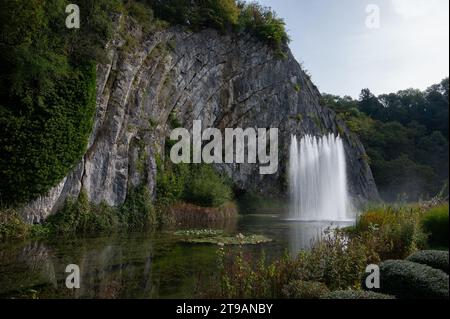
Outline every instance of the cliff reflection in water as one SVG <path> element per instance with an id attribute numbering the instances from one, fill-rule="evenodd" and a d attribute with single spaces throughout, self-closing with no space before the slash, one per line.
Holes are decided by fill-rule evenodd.
<path id="1" fill-rule="evenodd" d="M 0 298 L 188 298 L 195 298 L 211 281 L 217 273 L 217 245 L 192 245 L 179 242 L 177 237 L 173 235 L 173 230 L 165 230 L 153 233 L 128 235 L 120 234 L 105 238 L 71 238 L 10 244 L 2 243 L 0 249 Z M 258 257 L 263 250 L 269 259 L 279 257 L 289 250 L 292 255 L 296 255 L 300 249 L 308 249 L 313 241 L 319 238 L 326 228 L 338 226 L 324 223 L 310 223 L 286 221 L 280 215 L 253 215 L 240 218 L 231 223 L 214 226 L 218 229 L 224 229 L 227 233 L 262 234 L 275 240 L 271 243 L 254 246 L 246 246 L 242 248 Z M 80 266 L 81 278 L 80 289 L 70 290 L 65 287 L 66 276 L 65 269 L 68 264 L 76 264 Z"/>

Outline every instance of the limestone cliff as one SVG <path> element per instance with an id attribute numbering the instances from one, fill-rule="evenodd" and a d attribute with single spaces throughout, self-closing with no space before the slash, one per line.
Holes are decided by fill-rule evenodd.
<path id="1" fill-rule="evenodd" d="M 364 148 L 356 136 L 352 135 L 341 120 L 337 119 L 335 113 L 320 105 L 320 94 L 288 49 L 287 58 L 281 59 L 274 54 L 273 50 L 262 42 L 247 35 L 220 34 L 212 29 L 194 33 L 182 27 L 175 27 L 145 36 L 131 27 L 127 32 L 136 40 L 136 46 L 130 46 L 118 35 L 107 47 L 107 62 L 97 66 L 97 108 L 95 122 L 86 153 L 72 172 L 46 195 L 29 204 L 23 212 L 29 222 L 38 222 L 57 210 L 68 196 L 76 196 L 83 187 L 94 203 L 105 202 L 112 206 L 123 203 L 130 188 L 145 183 L 154 193 L 156 177 L 156 156 L 163 153 L 165 141 L 170 131 L 168 120 L 174 116 L 188 129 L 194 120 L 202 120 L 203 127 L 279 128 L 280 156 L 279 172 L 274 175 L 260 175 L 258 165 L 221 165 L 218 169 L 226 172 L 239 188 L 266 195 L 285 195 L 286 167 L 291 133 L 300 136 L 306 134 L 321 135 L 328 132 L 341 135 L 345 140 L 351 196 L 359 201 L 377 199 L 378 195 Z"/>

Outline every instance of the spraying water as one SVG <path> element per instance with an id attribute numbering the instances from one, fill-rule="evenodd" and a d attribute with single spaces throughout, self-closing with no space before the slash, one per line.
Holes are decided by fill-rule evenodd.
<path id="1" fill-rule="evenodd" d="M 349 219 L 350 207 L 347 185 L 346 162 L 343 142 L 341 138 L 331 134 L 318 138 L 307 135 L 298 142 L 297 137 L 292 135 L 290 150 L 290 165 L 289 170 L 291 201 L 290 218 L 303 221 L 341 221 Z"/>

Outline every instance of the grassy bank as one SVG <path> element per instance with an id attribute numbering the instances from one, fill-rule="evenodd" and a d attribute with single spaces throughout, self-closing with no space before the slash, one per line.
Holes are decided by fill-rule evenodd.
<path id="1" fill-rule="evenodd" d="M 147 187 L 141 186 L 130 190 L 124 203 L 116 207 L 109 206 L 105 203 L 97 204 L 91 203 L 83 190 L 77 198 L 69 198 L 58 212 L 50 217 L 41 225 L 30 225 L 24 222 L 18 211 L 12 208 L 0 210 L 0 239 L 21 239 L 47 236 L 90 235 L 106 234 L 121 231 L 144 231 L 157 228 L 169 224 L 188 224 L 192 222 L 199 222 L 207 226 L 218 221 L 236 217 L 238 213 L 237 206 L 232 202 L 233 196 L 230 182 L 214 170 L 213 166 L 205 165 L 192 166 L 182 165 L 175 165 L 167 161 L 164 165 L 158 160 L 158 168 L 156 194 L 156 200 Z"/>
<path id="2" fill-rule="evenodd" d="M 417 297 L 424 296 L 445 297 L 445 286 L 448 294 L 448 276 L 442 269 L 448 270 L 448 203 L 431 208 L 421 205 L 400 206 L 396 207 L 386 206 L 371 209 L 362 214 L 354 227 L 341 230 L 328 231 L 320 240 L 315 243 L 310 251 L 301 251 L 295 258 L 287 256 L 267 264 L 263 255 L 258 261 L 242 250 L 238 251 L 219 248 L 219 262 L 220 274 L 208 296 L 219 298 L 300 298 L 313 299 L 322 298 L 343 299 L 360 298 L 365 299 L 408 298 L 404 293 L 406 288 L 398 290 L 399 285 L 416 292 Z M 364 281 L 366 266 L 376 263 L 380 265 L 382 282 L 389 289 L 376 292 L 364 292 Z M 435 252 L 422 250 L 436 247 L 436 244 L 447 251 Z M 404 281 L 401 276 L 403 269 L 408 275 L 408 280 Z M 396 286 L 389 287 L 388 281 L 398 282 Z M 422 255 L 414 255 L 419 251 L 423 251 Z M 431 275 L 424 277 L 423 273 Z M 403 260 L 409 257 L 408 261 Z"/>

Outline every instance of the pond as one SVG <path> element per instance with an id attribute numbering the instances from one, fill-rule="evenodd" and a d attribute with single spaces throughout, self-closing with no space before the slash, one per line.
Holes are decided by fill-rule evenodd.
<path id="1" fill-rule="evenodd" d="M 175 229 L 165 229 L 157 232 L 133 234 L 120 234 L 107 237 L 71 238 L 61 238 L 0 244 L 0 298 L 195 298 L 199 292 L 217 272 L 217 245 L 196 245 L 181 242 L 174 233 Z M 231 234 L 258 234 L 266 236 L 274 240 L 268 243 L 243 247 L 250 254 L 260 255 L 263 251 L 269 260 L 280 256 L 286 253 L 295 254 L 302 249 L 308 249 L 313 241 L 321 236 L 324 230 L 329 227 L 344 227 L 350 223 L 312 222 L 301 222 L 287 221 L 282 214 L 244 215 L 232 221 L 213 227 Z M 66 276 L 65 269 L 68 264 L 76 264 L 80 267 L 81 277 L 80 289 L 68 290 L 65 285 Z M 237 246 L 229 249 L 239 249 Z"/>

